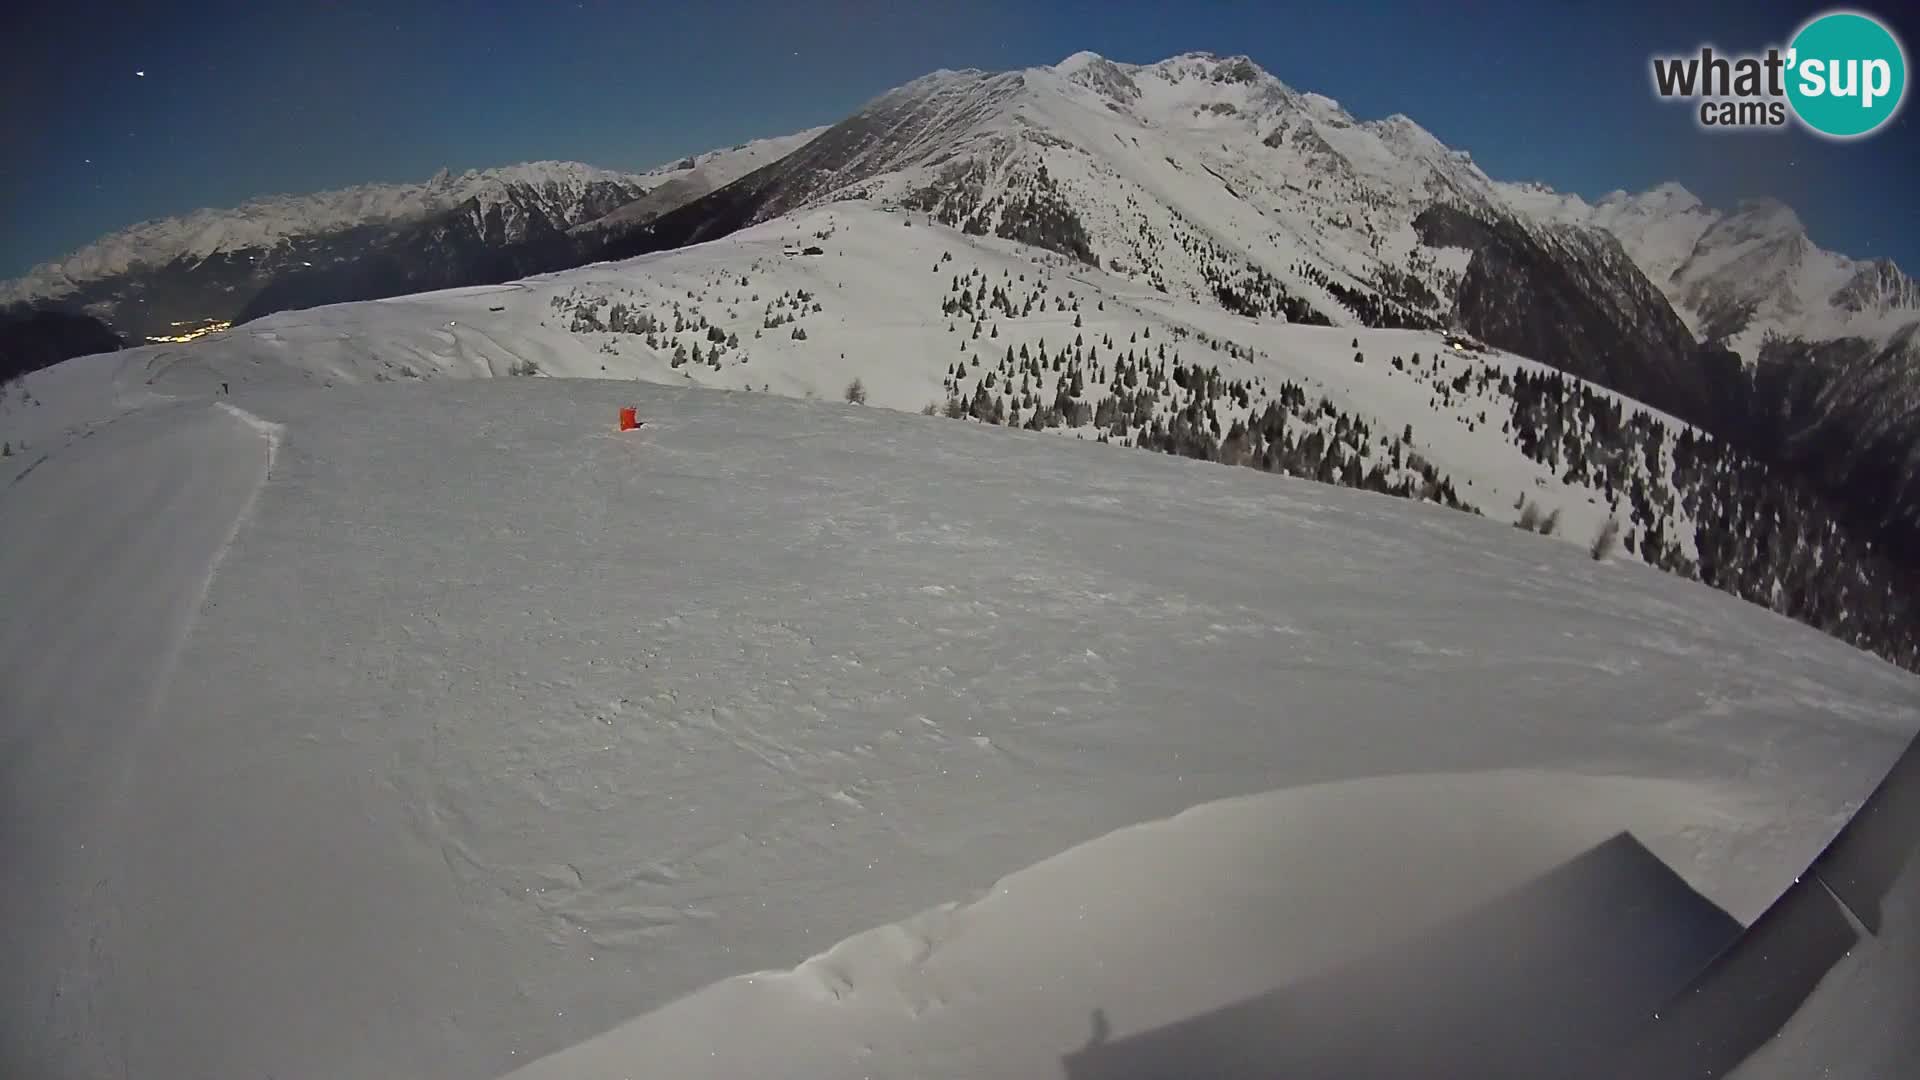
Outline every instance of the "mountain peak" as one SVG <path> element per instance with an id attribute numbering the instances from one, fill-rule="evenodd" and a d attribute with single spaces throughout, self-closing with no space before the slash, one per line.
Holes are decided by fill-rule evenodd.
<path id="1" fill-rule="evenodd" d="M 972 85 L 1003 77 L 1018 77 L 1018 73 L 1006 73 L 990 72 L 976 68 L 951 69 L 942 67 L 934 70 L 886 93 L 878 101 L 902 97 L 913 97 L 958 86 Z"/>
<path id="2" fill-rule="evenodd" d="M 1686 188 L 1676 181 L 1668 181 L 1657 185 L 1646 193 L 1649 198 L 1657 198 L 1663 201 L 1685 203 L 1689 205 L 1699 205 L 1699 200 Z"/>
<path id="3" fill-rule="evenodd" d="M 1401 113 L 1395 113 L 1367 126 L 1396 148 L 1407 152 L 1416 153 L 1450 150 L 1443 143 L 1411 118 Z"/>
<path id="4" fill-rule="evenodd" d="M 1643 216 L 1659 216 L 1683 214 L 1702 209 L 1703 205 L 1695 195 L 1678 182 L 1666 181 L 1638 194 L 1631 194 L 1621 188 L 1610 192 L 1596 204 L 1596 208 L 1616 214 L 1625 211 L 1631 211 Z"/>
<path id="5" fill-rule="evenodd" d="M 1739 220 L 1750 229 L 1779 233 L 1793 233 L 1804 232 L 1804 226 L 1795 211 L 1780 200 L 1769 197 L 1758 197 L 1741 200 L 1730 218 Z"/>
<path id="6" fill-rule="evenodd" d="M 1074 53 L 1052 66 L 1057 72 L 1070 75 L 1097 64 L 1108 62 L 1106 58 L 1092 51 L 1083 50 Z"/>
<path id="7" fill-rule="evenodd" d="M 1081 51 L 1070 56 L 1052 69 L 1072 83 L 1089 88 L 1120 104 L 1136 101 L 1140 96 L 1140 90 L 1129 73 L 1130 66 L 1124 66 L 1091 51 Z"/>
<path id="8" fill-rule="evenodd" d="M 1325 95 L 1314 92 L 1307 92 L 1300 95 L 1300 99 L 1308 108 L 1309 112 L 1322 119 L 1330 119 L 1338 125 L 1349 125 L 1354 121 L 1351 116 L 1337 100 Z"/>
<path id="9" fill-rule="evenodd" d="M 1147 67 L 1172 83 L 1192 78 L 1219 83 L 1254 83 L 1273 77 L 1244 54 L 1224 57 L 1208 51 L 1190 51 L 1171 56 Z"/>
<path id="10" fill-rule="evenodd" d="M 1920 283 L 1906 276 L 1890 258 L 1881 257 L 1857 263 L 1849 281 L 1831 297 L 1831 302 L 1849 311 L 1884 314 L 1895 309 L 1920 308 Z"/>
<path id="11" fill-rule="evenodd" d="M 1253 83 L 1272 77 L 1246 55 L 1236 55 L 1216 60 L 1212 76 L 1215 82 Z"/>

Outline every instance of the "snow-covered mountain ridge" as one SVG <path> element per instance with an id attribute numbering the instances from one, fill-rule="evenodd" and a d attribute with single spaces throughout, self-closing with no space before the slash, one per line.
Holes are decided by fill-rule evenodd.
<path id="1" fill-rule="evenodd" d="M 1467 154 L 1449 148 L 1405 116 L 1361 123 L 1328 97 L 1295 90 L 1244 58 L 1189 53 L 1150 65 L 1121 64 L 1083 52 L 1056 66 L 1012 72 L 940 71 L 885 94 L 783 160 L 658 220 L 607 251 L 614 258 L 677 246 L 801 209 L 853 198 L 926 214 L 949 225 L 1050 248 L 1172 295 L 1214 303 L 1246 315 L 1322 324 L 1437 328 L 1454 323 L 1529 355 L 1560 354 L 1567 371 L 1633 389 L 1660 408 L 1699 411 L 1709 392 L 1684 361 L 1694 339 L 1664 299 L 1602 231 L 1521 215 Z M 1500 249 L 1479 263 L 1479 273 L 1526 271 L 1539 295 L 1529 310 L 1514 306 L 1511 294 L 1473 277 L 1477 249 Z M 1481 225 L 1464 230 L 1432 217 L 1438 211 L 1466 214 Z"/>
<path id="2" fill-rule="evenodd" d="M 740 225 L 837 198 L 860 197 L 933 209 L 948 219 L 1124 266 L 1150 281 L 1197 296 L 1232 291 L 1238 304 L 1316 322 L 1420 325 L 1494 323 L 1516 336 L 1506 345 L 1537 354 L 1555 327 L 1460 307 L 1456 288 L 1472 252 L 1423 234 L 1419 214 L 1440 205 L 1519 227 L 1549 248 L 1556 231 L 1598 229 L 1615 238 L 1680 316 L 1608 299 L 1638 288 L 1610 273 L 1578 282 L 1603 306 L 1629 312 L 1625 340 L 1674 386 L 1671 399 L 1623 385 L 1667 408 L 1702 407 L 1710 389 L 1671 369 L 1691 366 L 1670 356 L 1689 334 L 1725 339 L 1751 361 L 1759 339 L 1770 331 L 1822 341 L 1846 330 L 1883 343 L 1912 311 L 1914 285 L 1888 263 L 1857 263 L 1810 246 L 1792 213 L 1772 203 L 1721 216 L 1673 184 L 1636 197 L 1618 193 L 1595 205 L 1533 185 L 1498 182 L 1403 114 L 1363 123 L 1330 98 L 1288 86 L 1245 57 L 1187 53 L 1153 64 L 1125 64 L 1082 51 L 1054 66 L 1007 72 L 937 71 L 885 94 L 837 126 L 743 145 L 635 175 L 567 163 L 539 163 L 428 181 L 255 201 L 232 211 L 209 211 L 129 228 L 0 288 L 0 297 L 17 301 L 55 299 L 161 332 L 128 312 L 160 303 L 165 287 L 101 291 L 101 279 L 133 269 L 236 252 L 255 265 L 267 250 L 316 233 L 419 218 L 470 202 L 478 245 L 521 242 L 544 225 L 574 234 L 575 242 L 518 261 L 529 272 L 724 232 L 710 205 L 693 213 L 699 229 L 666 227 L 659 238 L 628 241 L 623 234 L 766 165 L 768 174 L 719 199 L 721 207 L 752 202 Z M 232 312 L 182 313 L 167 303 L 168 322 L 253 316 L 282 305 L 366 296 L 366 286 L 306 284 L 281 288 Z M 395 287 L 462 284 L 414 273 L 395 276 Z M 1596 360 L 1577 372 L 1620 385 Z M 1747 272 L 1758 256 L 1778 265 L 1760 274 Z M 490 231 L 483 218 L 497 208 L 505 219 Z M 289 273 L 317 263 L 287 259 Z"/>
<path id="3" fill-rule="evenodd" d="M 1920 285 L 1887 259 L 1857 260 L 1815 246 L 1795 212 L 1775 199 L 1749 200 L 1728 213 L 1709 208 L 1676 183 L 1638 195 L 1615 192 L 1593 205 L 1534 186 L 1508 186 L 1508 199 L 1538 218 L 1596 226 L 1616 236 L 1699 335 L 1722 343 L 1743 366 L 1716 394 L 1717 428 L 1755 450 L 1811 476 L 1898 552 L 1920 543 Z"/>
<path id="4" fill-rule="evenodd" d="M 1859 262 L 1812 246 L 1794 214 L 1777 202 L 1759 201 L 1728 215 L 1710 211 L 1676 183 L 1634 197 L 1619 192 L 1596 205 L 1537 185 L 1496 181 L 1404 114 L 1362 122 L 1324 95 L 1296 90 L 1245 58 L 1190 52 L 1153 64 L 1125 64 L 1082 51 L 1056 65 L 1010 72 L 940 71 L 887 92 L 808 147 L 661 230 L 651 249 L 846 197 L 923 207 L 950 221 L 1132 269 L 1150 281 L 1198 296 L 1257 282 L 1262 308 L 1284 308 L 1311 322 L 1486 322 L 1487 313 L 1457 302 L 1456 286 L 1472 252 L 1426 235 L 1420 214 L 1441 206 L 1522 231 L 1542 248 L 1599 250 L 1612 237 L 1629 260 L 1578 283 L 1591 300 L 1625 315 L 1622 344 L 1660 355 L 1647 365 L 1680 382 L 1667 408 L 1689 395 L 1698 410 L 1715 391 L 1682 370 L 1700 366 L 1679 355 L 1694 337 L 1723 341 L 1751 360 L 1767 333 L 1821 340 L 1855 333 L 1883 343 L 1915 319 L 1915 285 L 1887 261 Z M 1527 340 L 1503 342 L 1532 353 L 1555 328 L 1508 319 Z"/>
<path id="5" fill-rule="evenodd" d="M 529 202 L 554 223 L 570 227 L 593 222 L 668 182 L 697 174 L 715 187 L 792 150 L 817 133 L 816 129 L 693 155 L 640 173 L 615 171 L 573 161 L 539 161 L 453 174 L 444 168 L 425 182 L 360 185 L 326 192 L 264 196 L 227 209 L 205 208 L 183 215 L 142 222 L 110 234 L 64 258 L 43 264 L 17 279 L 0 283 L 0 304 L 58 298 L 95 279 L 183 259 L 204 259 L 217 254 L 272 248 L 291 239 L 358 227 L 416 220 L 469 204 L 483 214 L 500 208 L 514 214 Z"/>
<path id="6" fill-rule="evenodd" d="M 504 280 L 592 261 L 605 233 L 685 203 L 803 144 L 814 132 L 802 132 L 688 157 L 643 173 L 621 173 L 572 162 L 538 162 L 453 175 L 444 171 L 424 183 L 364 186 L 313 195 L 264 197 L 231 210 L 204 210 L 123 230 L 0 288 L 0 363 L 8 373 L 38 365 L 40 355 L 72 355 L 51 328 L 31 326 L 29 317 L 89 320 L 129 341 L 171 339 L 278 310 Z"/>
<path id="7" fill-rule="evenodd" d="M 1895 548 L 1920 535 L 1920 421 L 1903 402 L 1920 401 L 1920 365 L 1907 349 L 1910 284 L 1890 266 L 1855 265 L 1811 248 L 1792 213 L 1772 202 L 1719 218 L 1675 185 L 1603 202 L 1604 212 L 1537 186 L 1502 184 L 1403 115 L 1361 122 L 1329 98 L 1290 87 L 1245 58 L 1190 53 L 1142 66 L 1080 53 L 1059 65 L 1012 72 L 940 71 L 883 95 L 787 157 L 608 244 L 606 257 L 623 258 L 699 242 L 801 210 L 855 200 L 1051 250 L 1166 294 L 1262 320 L 1384 328 L 1457 328 L 1711 429 L 1753 456 L 1798 470 Z M 1777 345 L 1772 358 L 1734 352 L 1766 328 L 1739 313 L 1761 307 L 1728 287 L 1779 291 L 1816 264 L 1831 270 L 1768 308 L 1781 332 L 1849 332 L 1808 371 Z M 1813 461 L 1804 448 L 1859 433 L 1871 433 L 1871 444 Z M 1702 331 L 1740 323 L 1747 340 Z"/>
<path id="8" fill-rule="evenodd" d="M 1601 228 L 1614 235 L 1700 336 L 1724 341 L 1751 363 L 1769 336 L 1818 341 L 1857 336 L 1882 344 L 1920 321 L 1920 286 L 1887 258 L 1859 260 L 1814 245 L 1797 213 L 1777 199 L 1751 199 L 1726 212 L 1710 208 L 1678 183 L 1666 183 L 1638 195 L 1616 190 L 1595 204 L 1534 184 L 1502 184 L 1501 190 L 1515 207 L 1540 219 Z"/>
<path id="9" fill-rule="evenodd" d="M 453 174 L 443 169 L 425 182 L 363 185 L 305 195 L 275 195 L 253 199 L 229 209 L 204 208 L 184 215 L 142 222 L 106 236 L 65 258 L 41 265 L 20 278 L 0 284 L 0 303 L 60 297 L 90 280 L 183 259 L 204 259 L 215 254 L 273 247 L 289 239 L 365 225 L 408 221 L 445 211 L 471 200 L 482 210 L 514 206 L 516 196 L 530 195 L 557 219 L 573 225 L 596 215 L 589 194 L 601 186 L 617 198 L 633 200 L 663 179 L 664 168 L 645 174 L 615 172 L 576 162 L 545 161 Z"/>
<path id="10" fill-rule="evenodd" d="M 1355 307 L 1373 301 L 1405 319 L 1452 319 L 1450 279 L 1466 263 L 1458 249 L 1426 242 L 1411 225 L 1422 208 L 1460 206 L 1480 217 L 1516 218 L 1544 237 L 1560 226 L 1600 229 L 1617 240 L 1694 333 L 1726 342 L 1750 361 L 1769 333 L 1818 341 L 1855 333 L 1882 344 L 1915 316 L 1918 288 L 1887 260 L 1858 261 L 1814 247 L 1790 209 L 1765 199 L 1725 213 L 1706 208 L 1676 183 L 1633 196 L 1618 191 L 1595 204 L 1533 184 L 1496 181 L 1405 115 L 1360 122 L 1330 98 L 1286 85 L 1247 58 L 1188 52 L 1154 64 L 1129 64 L 1081 51 L 1056 65 L 1010 72 L 938 71 L 891 91 L 834 128 L 837 137 L 786 169 L 778 196 L 759 201 L 752 221 L 839 196 L 932 201 L 953 217 L 1003 229 L 1010 199 L 1025 199 L 1043 164 L 1053 184 L 1037 192 L 1039 204 L 1063 199 L 1087 231 L 1086 253 L 1131 265 L 1171 287 L 1212 293 L 1237 276 L 1269 274 L 1295 310 L 1338 322 L 1378 315 Z M 784 157 L 826 128 L 692 157 L 645 173 L 619 173 L 570 162 L 539 162 L 397 185 L 371 185 L 308 196 L 278 196 L 133 226 L 0 287 L 0 303 L 66 299 L 99 311 L 104 301 L 78 293 L 108 276 L 228 253 L 259 253 L 319 233 L 417 219 L 469 203 L 477 214 L 504 211 L 503 237 L 524 237 L 527 217 L 589 237 L 616 235 Z M 1227 266 L 1195 267 L 1195 253 L 1171 248 L 1170 211 L 1193 233 L 1222 244 Z M 1217 185 L 1234 206 L 1197 205 L 1189 178 Z"/>

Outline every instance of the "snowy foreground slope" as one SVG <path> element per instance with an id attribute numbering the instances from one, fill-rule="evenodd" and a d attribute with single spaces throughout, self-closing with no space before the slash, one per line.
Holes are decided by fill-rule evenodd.
<path id="1" fill-rule="evenodd" d="M 62 364 L 35 391 L 75 434 L 45 437 L 0 497 L 0 754 L 9 883 L 0 911 L 0 1072 L 12 1075 L 473 1077 L 535 1063 L 532 1075 L 1057 1075 L 1058 1056 L 1086 1042 L 1095 1009 L 1122 1035 L 1312 971 L 1376 940 L 1446 916 L 1625 828 L 1734 917 L 1750 920 L 1814 857 L 1919 724 L 1913 678 L 1820 634 L 1714 591 L 1452 510 L 1163 455 L 876 409 L 624 381 L 507 379 L 323 390 L 253 381 L 217 404 L 188 386 L 228 361 L 110 394 L 125 354 Z M 610 422 L 630 402 L 649 423 L 623 437 Z"/>

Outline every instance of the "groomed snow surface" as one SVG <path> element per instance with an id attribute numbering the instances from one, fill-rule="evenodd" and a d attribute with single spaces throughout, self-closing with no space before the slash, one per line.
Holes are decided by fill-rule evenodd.
<path id="1" fill-rule="evenodd" d="M 1474 905 L 1626 829 L 1736 919 L 1752 920 L 1816 854 L 1915 731 L 1916 682 L 1889 665 L 1727 595 L 1465 514 L 1233 468 L 939 418 L 747 393 L 584 380 L 504 379 L 320 390 L 249 383 L 221 404 L 185 393 L 166 401 L 102 357 L 35 386 L 77 435 L 46 440 L 0 494 L 0 791 L 9 883 L 0 905 L 0 1073 L 11 1076 L 661 1076 L 1048 1076 L 1104 1022 L 1118 1038 L 1285 983 Z M 645 428 L 613 432 L 622 404 L 638 404 Z"/>

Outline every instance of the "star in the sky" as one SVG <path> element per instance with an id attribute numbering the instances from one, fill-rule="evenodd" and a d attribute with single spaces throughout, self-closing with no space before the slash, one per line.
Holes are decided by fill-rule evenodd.
<path id="1" fill-rule="evenodd" d="M 144 70 L 136 70 L 135 73 L 137 77 L 145 77 L 146 73 Z"/>

